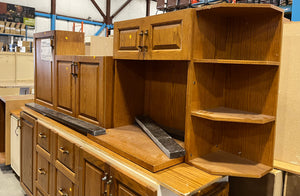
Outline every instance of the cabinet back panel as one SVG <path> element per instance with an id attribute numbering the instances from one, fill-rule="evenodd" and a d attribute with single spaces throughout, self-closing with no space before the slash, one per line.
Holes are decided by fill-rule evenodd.
<path id="1" fill-rule="evenodd" d="M 55 47 L 56 51 L 55 50 L 55 55 L 84 55 L 85 53 L 84 37 L 84 33 L 79 32 L 65 31 L 55 31 L 56 37 Z"/>
<path id="2" fill-rule="evenodd" d="M 207 13 L 198 13 L 198 20 L 199 22 L 195 29 L 196 37 L 199 36 L 201 44 L 195 44 L 194 51 L 194 58 L 215 59 L 251 60 L 280 61 L 281 46 L 280 39 L 282 31 L 281 17 L 281 13 L 275 14 L 275 13 L 266 15 L 264 14 L 257 14 L 250 17 L 248 15 L 232 16 L 217 14 L 213 17 L 212 17 L 211 13 Z"/>
<path id="3" fill-rule="evenodd" d="M 115 82 L 114 115 L 114 127 L 126 125 L 134 123 L 134 119 L 136 115 L 145 115 L 150 117 L 159 124 L 168 127 L 178 129 L 184 132 L 185 126 L 185 111 L 186 99 L 187 77 L 187 69 L 188 63 L 184 61 L 149 61 L 145 62 L 135 61 L 126 61 L 118 60 L 116 67 Z"/>
<path id="4" fill-rule="evenodd" d="M 36 82 L 36 98 L 47 102 L 51 104 L 52 104 L 53 100 L 52 94 L 53 84 L 52 78 L 53 72 L 53 70 L 52 61 L 46 61 L 41 59 L 41 52 L 37 51 L 35 59 L 36 63 L 34 64 L 39 65 L 35 67 L 35 80 L 39 82 Z M 35 46 L 37 48 L 41 48 L 41 40 L 43 39 L 36 39 Z"/>
<path id="5" fill-rule="evenodd" d="M 179 130 L 184 131 L 185 123 L 185 114 L 187 79 L 187 71 L 188 63 L 180 61 L 153 61 L 146 65 L 145 97 L 144 114 L 150 117 L 159 124 L 168 127 L 174 128 Z"/>

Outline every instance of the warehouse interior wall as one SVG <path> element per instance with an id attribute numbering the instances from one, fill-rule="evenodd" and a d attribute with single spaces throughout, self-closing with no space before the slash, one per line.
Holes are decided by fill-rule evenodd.
<path id="1" fill-rule="evenodd" d="M 102 16 L 94 6 L 90 0 L 56 0 L 56 14 L 64 15 L 70 17 L 74 17 L 87 19 L 98 21 L 103 21 Z M 113 22 L 121 21 L 131 19 L 145 17 L 146 13 L 146 0 L 132 0 L 113 20 Z M 37 11 L 49 13 L 51 12 L 51 0 L 0 0 L 2 2 L 20 5 L 31 7 L 34 7 Z M 35 29 L 28 30 L 28 37 L 33 37 L 33 34 L 39 32 L 48 31 L 50 30 L 51 20 L 47 18 L 40 17 L 36 17 L 35 25 Z M 56 30 L 67 30 L 71 31 L 73 27 L 73 22 L 70 22 L 62 20 L 56 20 Z M 84 23 L 83 30 L 86 36 L 90 36 L 95 34 L 100 28 L 100 26 L 85 24 Z M 124 2 L 125 4 L 126 0 L 120 0 L 116 1 L 112 0 L 111 3 L 111 16 Z M 106 1 L 102 0 L 95 0 L 104 13 L 106 12 Z M 156 2 L 151 1 L 150 8 L 150 15 L 156 15 Z M 81 28 L 81 24 L 76 22 L 75 27 L 75 31 L 79 31 Z M 105 36 L 105 31 L 101 32 L 100 36 Z"/>

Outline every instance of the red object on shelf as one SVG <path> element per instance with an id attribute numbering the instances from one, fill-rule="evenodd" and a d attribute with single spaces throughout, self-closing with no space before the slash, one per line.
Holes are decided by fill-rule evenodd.
<path id="1" fill-rule="evenodd" d="M 191 0 L 191 4 L 194 4 L 200 2 L 197 0 Z"/>

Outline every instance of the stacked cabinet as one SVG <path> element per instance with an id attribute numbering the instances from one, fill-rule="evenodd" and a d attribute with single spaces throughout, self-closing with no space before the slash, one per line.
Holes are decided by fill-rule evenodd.
<path id="1" fill-rule="evenodd" d="M 97 125 L 108 128 L 112 126 L 112 105 L 113 83 L 113 62 L 112 57 L 79 56 L 56 56 L 56 60 L 54 72 L 54 109 L 67 114 Z"/>
<path id="2" fill-rule="evenodd" d="M 65 31 L 48 31 L 34 34 L 35 54 L 35 102 L 42 105 L 52 108 L 54 107 L 54 71 L 55 55 L 85 55 L 84 33 Z"/>
<path id="3" fill-rule="evenodd" d="M 274 141 L 281 45 L 283 12 L 280 8 L 270 5 L 236 4 L 218 4 L 195 9 L 190 9 L 123 22 L 115 22 L 114 58 L 116 58 L 115 69 L 114 104 L 114 127 L 132 124 L 136 115 L 145 115 L 150 117 L 160 125 L 185 132 L 186 162 L 212 174 L 216 174 L 259 178 L 271 170 L 273 166 Z M 148 36 L 144 37 L 147 29 Z M 143 58 L 138 57 L 143 54 Z"/>

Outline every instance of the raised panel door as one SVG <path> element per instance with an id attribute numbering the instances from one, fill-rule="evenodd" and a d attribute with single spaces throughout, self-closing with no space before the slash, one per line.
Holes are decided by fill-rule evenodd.
<path id="1" fill-rule="evenodd" d="M 135 20 L 130 20 L 125 22 L 115 23 L 114 26 L 114 58 L 117 59 L 143 59 L 144 57 L 142 51 L 141 53 L 141 48 L 143 43 L 142 34 L 142 27 L 144 20 L 145 19 L 133 19 Z"/>
<path id="2" fill-rule="evenodd" d="M 58 111 L 65 113 L 69 115 L 74 116 L 75 108 L 75 85 L 76 79 L 75 72 L 76 64 L 73 62 L 74 58 L 73 56 L 56 56 L 55 75 L 55 93 L 56 97 L 55 99 L 56 101 L 55 106 Z"/>
<path id="3" fill-rule="evenodd" d="M 104 189 L 105 189 L 104 185 L 104 181 L 101 179 L 105 177 L 105 172 L 98 168 L 88 162 L 85 162 L 85 177 L 84 190 L 85 196 L 102 196 L 104 193 Z"/>

